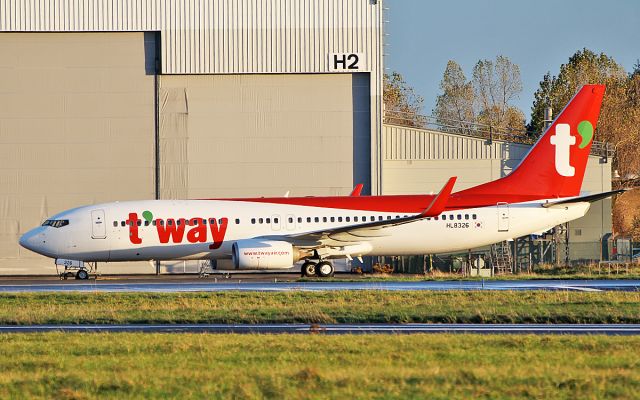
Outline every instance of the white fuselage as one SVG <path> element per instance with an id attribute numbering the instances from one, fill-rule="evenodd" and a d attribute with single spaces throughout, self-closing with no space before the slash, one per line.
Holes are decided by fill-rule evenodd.
<path id="1" fill-rule="evenodd" d="M 69 221 L 62 227 L 41 226 L 25 234 L 21 240 L 23 246 L 53 258 L 103 262 L 147 260 L 206 259 L 229 259 L 233 242 L 244 239 L 265 238 L 272 240 L 321 230 L 404 217 L 415 214 L 364 211 L 358 210 L 224 200 L 151 200 L 108 203 L 82 207 L 60 213 L 51 219 Z M 449 252 L 474 248 L 550 229 L 554 226 L 583 216 L 589 208 L 589 203 L 582 202 L 552 207 L 543 207 L 544 200 L 530 202 L 446 211 L 436 218 L 422 219 L 399 225 L 384 228 L 374 235 L 359 238 L 359 242 L 333 243 L 326 254 L 326 258 L 375 255 L 416 255 Z M 130 213 L 135 213 L 140 222 L 131 222 Z M 187 225 L 179 220 L 191 221 L 198 219 Z"/>

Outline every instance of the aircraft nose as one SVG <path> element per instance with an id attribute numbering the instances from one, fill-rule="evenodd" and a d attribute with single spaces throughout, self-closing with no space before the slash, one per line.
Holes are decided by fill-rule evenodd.
<path id="1" fill-rule="evenodd" d="M 44 254 L 46 245 L 47 244 L 46 235 L 42 227 L 38 227 L 27 232 L 19 238 L 19 244 L 23 247 L 27 249 L 40 254 Z"/>

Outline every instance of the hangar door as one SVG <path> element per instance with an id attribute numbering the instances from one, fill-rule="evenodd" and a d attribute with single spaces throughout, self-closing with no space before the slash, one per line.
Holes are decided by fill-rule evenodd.
<path id="1" fill-rule="evenodd" d="M 287 191 L 293 196 L 320 195 L 347 195 L 356 183 L 363 183 L 369 189 L 371 144 L 370 135 L 370 101 L 369 74 L 245 74 L 241 75 L 206 75 L 160 76 L 160 198 L 194 198 L 248 196 L 283 196 Z"/>
<path id="2" fill-rule="evenodd" d="M 154 198 L 154 73 L 145 68 L 145 60 L 153 59 L 154 46 L 145 41 L 144 33 L 0 33 L 0 274 L 31 274 L 52 273 L 56 271 L 51 260 L 19 247 L 18 239 L 21 234 L 42 223 L 44 218 L 63 210 L 78 206 L 116 200 Z M 115 272 L 124 268 L 133 273 L 130 265 L 110 264 L 104 272 Z M 153 268 L 146 263 L 137 265 L 139 272 L 153 272 Z"/>

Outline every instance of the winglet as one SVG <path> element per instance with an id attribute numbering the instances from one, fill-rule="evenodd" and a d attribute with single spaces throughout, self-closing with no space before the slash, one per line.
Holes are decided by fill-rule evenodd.
<path id="1" fill-rule="evenodd" d="M 363 184 L 361 183 L 356 185 L 350 195 L 352 197 L 356 197 L 360 196 L 363 188 Z"/>
<path id="2" fill-rule="evenodd" d="M 439 215 L 443 212 L 445 208 L 452 191 L 454 185 L 456 181 L 457 177 L 451 177 L 444 186 L 428 207 L 421 213 L 420 217 L 434 217 Z"/>

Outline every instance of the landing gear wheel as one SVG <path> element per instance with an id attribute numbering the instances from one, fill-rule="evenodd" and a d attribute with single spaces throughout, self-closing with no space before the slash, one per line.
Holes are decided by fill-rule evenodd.
<path id="1" fill-rule="evenodd" d="M 76 274 L 76 279 L 81 280 L 85 280 L 89 279 L 89 274 L 86 270 L 82 269 L 80 269 Z"/>
<path id="2" fill-rule="evenodd" d="M 303 277 L 312 277 L 316 275 L 316 264 L 310 261 L 305 261 L 307 262 L 304 262 L 301 268 L 301 272 Z"/>
<path id="3" fill-rule="evenodd" d="M 318 275 L 319 276 L 325 278 L 323 277 L 328 277 L 333 276 L 334 272 L 334 268 L 332 264 L 331 263 L 326 261 L 321 261 L 323 262 L 318 263 L 315 268 Z"/>

